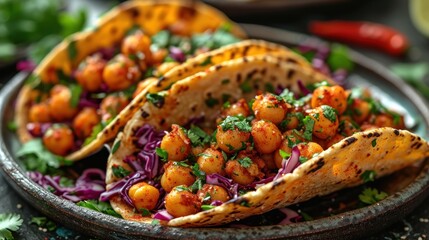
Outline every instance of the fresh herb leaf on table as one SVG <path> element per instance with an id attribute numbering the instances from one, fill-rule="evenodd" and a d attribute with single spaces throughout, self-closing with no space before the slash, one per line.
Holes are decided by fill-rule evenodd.
<path id="1" fill-rule="evenodd" d="M 23 222 L 20 215 L 18 214 L 0 214 L 0 239 L 11 240 L 15 239 L 14 238 L 12 234 L 13 231 L 18 231 L 21 226 Z"/>
<path id="2" fill-rule="evenodd" d="M 397 75 L 411 85 L 425 97 L 429 99 L 429 85 L 424 81 L 425 77 L 429 77 L 429 63 L 423 62 L 419 63 L 415 63 L 405 64 L 406 63 L 395 64 L 391 66 L 391 70 Z"/>
<path id="3" fill-rule="evenodd" d="M 87 208 L 106 214 L 110 215 L 115 217 L 122 218 L 119 214 L 115 212 L 109 203 L 95 200 L 85 200 L 77 203 L 77 205 L 83 207 Z"/>

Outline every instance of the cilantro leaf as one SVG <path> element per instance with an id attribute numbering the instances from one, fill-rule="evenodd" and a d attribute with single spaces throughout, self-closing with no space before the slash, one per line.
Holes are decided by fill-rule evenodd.
<path id="1" fill-rule="evenodd" d="M 235 130 L 236 128 L 241 131 L 245 132 L 249 132 L 251 131 L 251 127 L 250 124 L 247 119 L 241 116 L 229 116 L 224 120 L 222 121 L 220 125 L 223 131 L 231 130 Z"/>
<path id="2" fill-rule="evenodd" d="M 206 178 L 206 173 L 204 171 L 200 170 L 198 163 L 195 163 L 193 167 L 192 166 L 192 170 L 193 176 L 194 174 L 197 178 L 204 179 Z"/>
<path id="3" fill-rule="evenodd" d="M 109 215 L 119 218 L 123 218 L 117 213 L 116 213 L 108 202 L 104 202 L 96 200 L 84 200 L 77 203 L 75 203 L 79 206 L 91 209 Z"/>
<path id="4" fill-rule="evenodd" d="M 164 98 L 166 94 L 165 90 L 164 92 L 154 93 L 148 93 L 146 96 L 147 100 L 155 106 L 159 108 L 161 108 L 164 104 L 165 99 Z"/>
<path id="5" fill-rule="evenodd" d="M 62 157 L 55 155 L 48 151 L 44 146 L 41 139 L 36 138 L 22 145 L 20 149 L 16 153 L 17 157 L 21 159 L 25 166 L 26 170 L 33 171 L 38 171 L 42 173 L 47 173 L 50 168 L 54 168 L 55 169 L 59 168 L 63 164 L 69 164 L 70 162 L 66 160 Z"/>
<path id="6" fill-rule="evenodd" d="M 372 147 L 375 147 L 377 144 L 376 140 L 378 139 L 373 139 L 371 143 Z"/>
<path id="7" fill-rule="evenodd" d="M 249 157 L 246 157 L 238 160 L 239 164 L 245 168 L 249 168 L 253 162 L 252 161 Z"/>
<path id="8" fill-rule="evenodd" d="M 19 230 L 23 222 L 20 215 L 18 214 L 0 214 L 0 238 L 3 239 L 10 240 L 14 239 L 12 233 L 10 232 Z"/>
<path id="9" fill-rule="evenodd" d="M 111 153 L 114 154 L 119 148 L 121 144 L 121 143 L 120 139 L 119 141 L 115 141 L 115 144 L 114 142 L 113 146 L 111 150 Z"/>
<path id="10" fill-rule="evenodd" d="M 305 130 L 304 129 L 303 137 L 307 140 L 312 140 L 312 134 L 314 127 L 315 121 L 310 116 L 306 116 L 303 120 L 303 122 Z"/>
<path id="11" fill-rule="evenodd" d="M 333 123 L 336 122 L 337 118 L 337 114 L 335 109 L 330 106 L 326 105 L 322 105 L 321 107 L 323 111 L 323 115 L 330 121 Z"/>
<path id="12" fill-rule="evenodd" d="M 366 170 L 365 172 L 360 175 L 361 179 L 365 182 L 363 183 L 372 182 L 374 181 L 376 176 L 376 172 L 372 170 Z"/>
<path id="13" fill-rule="evenodd" d="M 212 63 L 211 56 L 210 56 L 206 58 L 205 58 L 203 62 L 200 63 L 200 66 L 206 66 Z M 222 83 L 223 85 L 223 82 Z"/>
<path id="14" fill-rule="evenodd" d="M 382 200 L 388 196 L 387 193 L 380 191 L 375 188 L 365 188 L 359 196 L 360 201 L 364 203 L 369 205 L 374 204 Z"/>
<path id="15" fill-rule="evenodd" d="M 211 140 L 211 137 L 200 128 L 194 125 L 193 124 L 187 132 L 188 137 L 191 141 L 192 146 L 196 147 L 197 146 L 204 146 L 205 144 L 209 144 Z"/>
<path id="16" fill-rule="evenodd" d="M 51 220 L 50 220 L 46 217 L 32 217 L 30 224 L 35 224 L 40 227 L 42 228 L 46 228 L 46 230 L 50 231 L 54 231 L 57 227 L 57 225 Z"/>
<path id="17" fill-rule="evenodd" d="M 77 84 L 70 84 L 69 87 L 71 93 L 70 106 L 74 108 L 76 108 L 78 105 L 80 98 L 80 96 L 83 90 L 81 86 Z"/>
<path id="18" fill-rule="evenodd" d="M 292 154 L 288 153 L 281 149 L 279 149 L 279 153 L 282 158 L 285 159 L 289 158 L 291 155 Z"/>
<path id="19" fill-rule="evenodd" d="M 161 148 L 159 148 L 157 147 L 155 151 L 156 151 L 156 154 L 160 157 L 162 161 L 166 161 L 168 158 L 168 152 L 165 150 Z"/>
<path id="20" fill-rule="evenodd" d="M 215 206 L 211 205 L 201 205 L 201 209 L 204 211 L 209 210 L 215 208 Z"/>
<path id="21" fill-rule="evenodd" d="M 123 178 L 127 176 L 132 172 L 128 170 L 127 170 L 121 166 L 112 166 L 112 171 L 114 176 L 118 178 Z"/>
<path id="22" fill-rule="evenodd" d="M 424 81 L 427 77 L 429 73 L 429 64 L 426 62 L 420 62 L 422 63 L 402 64 L 396 64 L 391 66 L 391 70 L 397 75 L 411 85 L 423 95 L 427 98 L 429 98 L 429 86 Z"/>
<path id="23" fill-rule="evenodd" d="M 138 210 L 140 211 L 142 216 L 145 217 L 151 216 L 151 212 L 147 209 L 146 208 L 142 208 Z"/>
<path id="24" fill-rule="evenodd" d="M 349 56 L 348 49 L 346 46 L 339 44 L 332 44 L 331 49 L 330 55 L 328 57 L 327 62 L 330 68 L 334 71 L 335 71 L 339 69 L 344 69 L 348 71 L 349 71 L 353 70 L 354 66 L 354 64 L 352 60 L 351 60 Z"/>

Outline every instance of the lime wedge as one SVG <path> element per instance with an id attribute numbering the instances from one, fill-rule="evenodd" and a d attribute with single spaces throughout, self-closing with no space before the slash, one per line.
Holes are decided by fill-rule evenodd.
<path id="1" fill-rule="evenodd" d="M 411 0 L 409 1 L 410 5 L 410 15 L 415 27 L 423 34 L 428 37 L 429 37 L 429 0 Z"/>

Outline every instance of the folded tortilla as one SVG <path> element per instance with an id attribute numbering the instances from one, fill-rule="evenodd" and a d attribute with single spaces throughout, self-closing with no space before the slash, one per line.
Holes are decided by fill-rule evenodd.
<path id="1" fill-rule="evenodd" d="M 355 134 L 335 144 L 315 157 L 302 164 L 292 172 L 255 190 L 233 199 L 215 208 L 192 215 L 176 218 L 169 221 L 161 221 L 162 225 L 188 227 L 199 227 L 220 225 L 279 208 L 331 193 L 340 189 L 362 184 L 361 174 L 367 170 L 375 171 L 378 178 L 422 160 L 429 156 L 429 143 L 409 131 L 389 128 L 381 128 Z M 119 144 L 117 150 L 109 156 L 106 179 L 107 189 L 112 188 L 120 179 L 113 175 L 112 166 L 119 166 L 129 171 L 133 171 L 131 167 L 122 160 L 140 150 L 133 144 L 137 141 L 134 133 L 145 124 L 149 124 L 159 131 L 169 129 L 172 124 L 186 125 L 191 119 L 204 118 L 203 127 L 214 127 L 215 119 L 220 111 L 221 106 L 208 106 L 205 101 L 209 98 L 217 99 L 220 104 L 223 95 L 230 95 L 233 101 L 242 98 L 248 100 L 254 97 L 256 91 L 263 90 L 266 83 L 286 88 L 299 93 L 299 81 L 306 85 L 326 80 L 331 83 L 330 79 L 315 70 L 288 62 L 283 54 L 271 54 L 245 57 L 224 62 L 211 67 L 204 72 L 199 72 L 176 83 L 164 93 L 164 104 L 160 107 L 147 102 L 141 105 L 136 113 L 126 126 L 123 132 L 119 134 L 115 142 Z M 149 223 L 154 219 L 140 215 L 117 194 L 110 199 L 111 206 L 126 219 Z M 246 82 L 252 91 L 242 91 L 241 86 Z M 373 146 L 376 138 L 377 145 Z"/>
<path id="2" fill-rule="evenodd" d="M 246 38 L 245 34 L 238 26 L 234 24 L 222 13 L 213 8 L 199 2 L 191 1 L 182 1 L 166 0 L 162 1 L 130 1 L 116 7 L 104 15 L 92 29 L 68 37 L 49 53 L 33 72 L 43 82 L 48 82 L 49 76 L 59 71 L 69 76 L 84 58 L 103 48 L 115 47 L 124 37 L 131 28 L 138 27 L 144 30 L 145 34 L 151 36 L 175 24 L 185 24 L 188 31 L 182 34 L 190 35 L 194 33 L 200 33 L 210 30 L 214 30 L 226 24 L 231 26 L 230 32 L 239 38 Z M 95 140 L 65 158 L 69 160 L 79 160 L 97 150 L 106 142 L 116 136 L 117 132 L 133 114 L 133 107 L 129 107 L 123 111 L 100 132 Z M 19 92 L 15 109 L 15 118 L 18 128 L 17 132 L 21 142 L 25 143 L 33 138 L 25 126 L 29 123 L 28 115 L 31 105 L 31 95 L 32 87 L 25 84 Z M 133 103 L 129 105 L 135 106 L 137 104 Z"/>

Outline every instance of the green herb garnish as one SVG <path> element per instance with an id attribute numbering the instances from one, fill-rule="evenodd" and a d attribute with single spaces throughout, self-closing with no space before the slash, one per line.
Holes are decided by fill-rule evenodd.
<path id="1" fill-rule="evenodd" d="M 246 157 L 238 160 L 239 164 L 245 168 L 249 168 L 253 162 L 252 161 L 249 157 Z"/>
<path id="2" fill-rule="evenodd" d="M 330 121 L 333 123 L 335 123 L 337 120 L 337 113 L 335 109 L 330 106 L 326 105 L 322 105 L 321 107 L 323 111 L 323 115 Z"/>
<path id="3" fill-rule="evenodd" d="M 23 222 L 20 215 L 18 214 L 0 214 L 0 239 L 13 240 L 14 238 L 12 234 L 12 232 L 18 231 Z"/>
<path id="4" fill-rule="evenodd" d="M 374 181 L 376 176 L 376 172 L 372 170 L 366 170 L 365 172 L 360 175 L 361 179 L 365 182 L 363 183 L 372 182 Z"/>
<path id="5" fill-rule="evenodd" d="M 132 172 L 128 170 L 127 170 L 121 166 L 117 165 L 119 166 L 112 166 L 112 171 L 114 176 L 118 178 L 123 178 L 127 176 Z"/>
<path id="6" fill-rule="evenodd" d="M 224 120 L 222 121 L 220 125 L 223 131 L 239 129 L 238 130 L 245 132 L 249 132 L 251 131 L 251 127 L 250 124 L 247 119 L 242 116 L 229 116 Z"/>
<path id="7" fill-rule="evenodd" d="M 360 201 L 364 203 L 369 205 L 374 204 L 386 198 L 388 195 L 387 193 L 380 191 L 375 188 L 365 188 L 359 196 Z"/>

